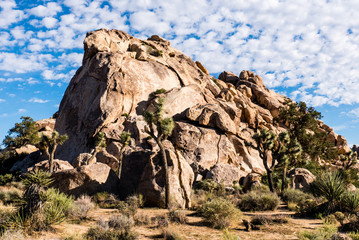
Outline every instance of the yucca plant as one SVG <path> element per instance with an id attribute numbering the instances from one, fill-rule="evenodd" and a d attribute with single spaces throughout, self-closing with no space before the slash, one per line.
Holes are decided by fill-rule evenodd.
<path id="1" fill-rule="evenodd" d="M 342 196 L 340 200 L 340 204 L 343 209 L 343 211 L 348 212 L 354 213 L 359 211 L 359 192 L 358 190 L 356 191 L 346 191 Z"/>
<path id="2" fill-rule="evenodd" d="M 322 196 L 328 201 L 323 205 L 325 213 L 331 213 L 336 210 L 339 206 L 340 201 L 343 195 L 346 190 L 345 186 L 347 185 L 345 181 L 340 173 L 335 171 L 336 172 L 326 172 L 318 176 L 314 182 L 311 185 L 312 190 L 314 195 Z"/>

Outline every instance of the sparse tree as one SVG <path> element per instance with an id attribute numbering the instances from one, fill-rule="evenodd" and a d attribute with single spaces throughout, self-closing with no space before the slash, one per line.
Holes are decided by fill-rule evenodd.
<path id="1" fill-rule="evenodd" d="M 122 167 L 123 161 L 123 155 L 126 148 L 129 145 L 131 137 L 131 133 L 127 131 L 123 131 L 120 136 L 120 143 L 122 144 L 121 146 L 119 158 L 118 161 L 119 159 L 118 173 L 118 177 L 121 178 Z"/>
<path id="2" fill-rule="evenodd" d="M 321 113 L 317 111 L 312 107 L 307 107 L 306 103 L 302 102 L 296 103 L 290 100 L 289 100 L 284 103 L 284 107 L 281 108 L 279 116 L 276 120 L 285 124 L 288 128 L 291 140 L 297 140 L 302 147 L 302 154 L 298 155 L 304 160 L 308 155 L 313 159 L 320 157 L 324 159 L 332 159 L 336 158 L 337 154 L 333 144 L 329 142 L 325 133 L 319 130 L 317 119 L 319 121 L 322 117 Z"/>
<path id="3" fill-rule="evenodd" d="M 54 169 L 53 168 L 54 155 L 58 145 L 62 145 L 68 138 L 69 137 L 65 134 L 66 135 L 60 135 L 57 131 L 53 131 L 51 137 L 43 134 L 39 143 L 39 147 L 44 151 L 48 158 L 49 162 L 49 172 L 52 173 Z"/>
<path id="4" fill-rule="evenodd" d="M 23 120 L 19 123 L 15 123 L 15 126 L 8 131 L 8 134 L 3 141 L 4 146 L 5 146 L 11 150 L 12 149 L 18 148 L 25 145 L 30 144 L 34 145 L 38 143 L 40 139 L 38 135 L 38 126 L 37 128 L 36 123 L 31 117 L 21 116 L 23 117 L 19 118 Z"/>
<path id="5" fill-rule="evenodd" d="M 159 97 L 155 104 L 155 108 L 154 112 L 144 111 L 143 115 L 148 125 L 149 129 L 146 130 L 149 135 L 155 140 L 160 149 L 163 167 L 165 171 L 165 177 L 166 181 L 165 188 L 165 205 L 167 209 L 169 207 L 170 195 L 170 189 L 169 174 L 167 158 L 165 150 L 163 143 L 172 133 L 174 128 L 174 122 L 172 118 L 163 118 L 164 98 Z"/>

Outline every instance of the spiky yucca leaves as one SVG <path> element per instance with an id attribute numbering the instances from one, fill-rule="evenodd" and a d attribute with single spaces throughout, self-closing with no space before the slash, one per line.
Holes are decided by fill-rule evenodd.
<path id="1" fill-rule="evenodd" d="M 52 173 L 54 169 L 53 170 L 53 165 L 54 155 L 58 145 L 62 145 L 68 138 L 69 137 L 65 134 L 66 135 L 60 135 L 57 131 L 53 131 L 51 137 L 43 134 L 41 137 L 40 143 L 39 144 L 39 148 L 43 150 L 49 159 L 49 172 Z"/>
<path id="2" fill-rule="evenodd" d="M 120 140 L 121 146 L 119 158 L 118 161 L 119 159 L 118 173 L 118 177 L 121 178 L 122 167 L 123 157 L 124 152 L 126 148 L 129 144 L 131 139 L 131 133 L 127 131 L 123 131 L 120 136 Z"/>
<path id="3" fill-rule="evenodd" d="M 25 191 L 23 196 L 24 204 L 22 207 L 23 214 L 27 217 L 31 215 L 39 209 L 42 208 L 43 202 L 44 204 L 43 193 L 44 189 L 50 185 L 54 181 L 51 177 L 51 173 L 45 172 L 41 170 L 37 171 L 31 172 L 25 174 L 25 178 L 23 180 L 25 187 Z"/>
<path id="4" fill-rule="evenodd" d="M 167 139 L 172 133 L 174 128 L 174 122 L 172 118 L 163 118 L 164 102 L 164 98 L 160 97 L 155 104 L 155 108 L 154 112 L 143 111 L 143 115 L 149 127 L 146 131 L 156 142 L 160 149 L 162 161 L 165 172 L 166 177 L 165 196 L 165 205 L 167 209 L 169 207 L 170 193 L 170 189 L 169 176 L 167 158 L 163 144 L 163 141 Z M 186 201 L 187 203 L 190 201 Z"/>
<path id="5" fill-rule="evenodd" d="M 346 183 L 343 178 L 340 172 L 334 171 L 336 172 L 326 172 L 318 176 L 315 181 L 311 184 L 311 188 L 314 195 L 322 196 L 328 201 L 323 205 L 324 209 L 324 213 L 329 214 L 335 212 L 339 206 L 340 201 L 342 196 L 346 190 Z"/>
<path id="6" fill-rule="evenodd" d="M 347 191 L 342 195 L 340 200 L 342 209 L 343 211 L 353 213 L 357 213 L 359 210 L 359 190 L 355 190 L 357 191 Z"/>

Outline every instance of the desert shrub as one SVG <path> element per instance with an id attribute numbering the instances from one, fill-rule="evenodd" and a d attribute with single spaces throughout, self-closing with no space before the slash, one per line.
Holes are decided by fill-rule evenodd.
<path id="1" fill-rule="evenodd" d="M 323 214 L 329 214 L 339 210 L 340 206 L 340 200 L 342 196 L 346 190 L 346 184 L 342 176 L 339 172 L 330 172 L 328 173 L 326 172 L 316 177 L 318 178 L 311 184 L 311 189 L 313 194 L 319 196 L 323 196 L 327 201 L 319 208 L 323 209 Z"/>
<path id="2" fill-rule="evenodd" d="M 211 179 L 206 179 L 202 181 L 201 181 L 196 184 L 196 189 L 198 190 L 202 190 L 207 191 L 211 193 L 213 193 L 218 196 L 222 196 L 225 195 L 225 186 L 222 184 L 218 183 L 215 181 Z"/>
<path id="3" fill-rule="evenodd" d="M 3 186 L 7 184 L 12 182 L 14 180 L 14 176 L 11 174 L 3 174 L 5 175 L 0 175 L 0 186 Z"/>
<path id="4" fill-rule="evenodd" d="M 9 229 L 5 231 L 0 238 L 0 240 L 22 240 L 26 239 L 22 230 L 17 230 Z"/>
<path id="5" fill-rule="evenodd" d="M 348 233 L 349 237 L 351 237 L 352 240 L 359 240 L 359 231 L 353 232 L 355 231 Z"/>
<path id="6" fill-rule="evenodd" d="M 343 195 L 341 196 L 339 201 L 340 203 L 340 205 L 343 211 L 348 212 L 354 213 L 359 211 L 359 191 L 357 190 L 355 191 L 345 191 Z"/>
<path id="7" fill-rule="evenodd" d="M 229 201 L 225 199 L 221 198 L 216 198 L 204 204 L 201 207 L 198 211 L 199 214 L 205 218 L 205 222 L 207 222 L 211 226 L 215 228 L 221 228 L 219 229 L 227 228 L 236 215 L 238 211 L 234 205 Z"/>
<path id="8" fill-rule="evenodd" d="M 180 240 L 184 239 L 177 231 L 172 228 L 167 227 L 162 230 L 163 239 L 168 240 Z"/>
<path id="9" fill-rule="evenodd" d="M 323 227 L 321 227 L 317 229 L 313 232 L 306 231 L 302 232 L 299 233 L 298 236 L 300 240 L 327 240 L 331 238 L 333 234 L 335 234 L 337 231 L 338 230 L 336 226 L 332 224 L 324 224 Z"/>
<path id="10" fill-rule="evenodd" d="M 60 209 L 64 214 L 64 216 L 68 216 L 74 202 L 73 198 L 69 196 L 64 193 L 61 193 L 58 189 L 52 188 L 46 190 L 45 195 L 46 199 L 46 203 L 51 207 L 56 207 Z"/>
<path id="11" fill-rule="evenodd" d="M 296 189 L 287 189 L 283 192 L 282 197 L 283 201 L 287 203 L 287 204 L 290 202 L 294 203 L 299 204 L 307 200 L 308 199 L 313 199 L 314 197 L 312 194 L 306 193 L 300 190 Z"/>
<path id="12" fill-rule="evenodd" d="M 132 196 L 128 196 L 125 201 L 127 204 L 127 210 L 129 211 L 129 215 L 132 216 L 134 216 L 139 208 L 143 206 L 144 202 L 143 200 L 143 196 L 141 195 L 130 195 Z"/>
<path id="13" fill-rule="evenodd" d="M 149 225 L 151 222 L 150 217 L 147 215 L 140 214 L 136 214 L 134 217 L 135 226 L 136 225 L 138 226 L 143 225 Z"/>
<path id="14" fill-rule="evenodd" d="M 172 223 L 173 222 L 184 224 L 187 222 L 187 218 L 186 213 L 184 210 L 171 210 L 169 213 L 169 219 Z"/>
<path id="15" fill-rule="evenodd" d="M 105 229 L 98 226 L 96 227 L 90 228 L 86 234 L 85 235 L 85 239 L 90 240 L 133 240 L 137 239 L 137 235 L 133 232 L 122 232 L 117 230 L 111 229 Z"/>
<path id="16" fill-rule="evenodd" d="M 133 221 L 126 216 L 122 215 L 118 216 L 119 215 L 112 215 L 109 221 L 107 222 L 103 220 L 97 222 L 97 226 L 90 228 L 86 234 L 85 233 L 85 238 L 89 240 L 133 240 L 137 239 L 137 235 L 133 230 L 132 232 Z"/>
<path id="17" fill-rule="evenodd" d="M 240 197 L 241 198 L 239 202 L 239 208 L 243 211 L 257 211 L 274 210 L 279 206 L 280 200 L 277 194 L 267 191 L 261 191 L 257 189 L 250 192 Z"/>
<path id="18" fill-rule="evenodd" d="M 134 221 L 127 216 L 123 215 L 112 215 L 109 220 L 108 225 L 111 228 L 123 231 L 129 231 L 134 225 Z"/>
<path id="19" fill-rule="evenodd" d="M 193 210 L 197 210 L 201 206 L 209 200 L 207 199 L 212 199 L 216 196 L 215 195 L 204 190 L 201 189 L 199 190 L 192 191 L 191 198 L 191 207 Z"/>
<path id="20" fill-rule="evenodd" d="M 91 197 L 90 197 L 86 195 L 83 195 L 74 201 L 74 202 L 70 211 L 70 213 L 73 217 L 81 219 L 86 219 L 88 216 L 89 211 L 93 209 L 95 207 L 93 203 L 91 201 Z"/>
<path id="21" fill-rule="evenodd" d="M 224 229 L 223 240 L 240 240 L 240 237 L 231 233 L 226 229 Z"/>
<path id="22" fill-rule="evenodd" d="M 260 225 L 277 224 L 284 224 L 289 222 L 288 217 L 289 216 L 281 215 L 271 216 L 261 215 L 257 215 L 252 218 L 251 223 L 254 225 Z"/>
<path id="23" fill-rule="evenodd" d="M 159 228 L 163 228 L 168 227 L 169 223 L 168 217 L 165 215 L 163 216 L 157 216 L 155 219 L 155 220 L 157 223 L 157 227 Z"/>
<path id="24" fill-rule="evenodd" d="M 0 201 L 4 203 L 5 204 L 19 203 L 20 199 L 22 198 L 22 194 L 23 194 L 21 190 L 20 190 L 16 188 L 10 187 L 6 189 L 1 189 L 0 192 Z"/>
<path id="25" fill-rule="evenodd" d="M 99 207 L 104 208 L 118 208 L 125 204 L 121 201 L 117 199 L 117 197 L 113 194 L 106 192 L 100 192 L 93 196 L 94 201 Z"/>

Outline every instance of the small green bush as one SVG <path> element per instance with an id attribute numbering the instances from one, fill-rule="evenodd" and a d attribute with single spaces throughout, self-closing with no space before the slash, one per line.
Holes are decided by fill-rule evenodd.
<path id="1" fill-rule="evenodd" d="M 118 200 L 116 196 L 110 193 L 106 192 L 100 192 L 93 196 L 93 198 L 95 203 L 101 208 L 118 208 L 122 206 L 125 203 L 119 200 Z"/>
<path id="2" fill-rule="evenodd" d="M 335 225 L 331 224 L 324 224 L 324 226 L 315 230 L 314 232 L 305 231 L 298 234 L 299 239 L 302 240 L 326 240 L 331 239 L 332 235 L 336 233 L 338 229 L 337 228 Z"/>
<path id="3" fill-rule="evenodd" d="M 0 175 L 0 186 L 3 186 L 7 184 L 12 182 L 14 180 L 14 176 L 11 174 L 3 174 L 5 175 Z"/>
<path id="4" fill-rule="evenodd" d="M 216 198 L 204 204 L 203 204 L 201 208 L 199 209 L 198 213 L 205 218 L 205 222 L 206 222 L 212 226 L 212 227 L 221 229 L 226 228 L 230 225 L 231 221 L 233 221 L 238 211 L 234 205 L 229 201 L 223 198 Z"/>
<path id="5" fill-rule="evenodd" d="M 215 181 L 211 179 L 206 179 L 202 181 L 197 183 L 196 188 L 196 189 L 201 190 L 208 191 L 208 192 L 216 194 L 217 196 L 221 196 L 225 195 L 225 186 L 222 184 L 218 183 Z"/>
<path id="6" fill-rule="evenodd" d="M 300 190 L 296 189 L 288 189 L 283 192 L 282 197 L 283 201 L 288 204 L 290 202 L 298 204 L 298 205 L 302 203 L 308 199 L 314 199 L 314 197 L 312 194 L 306 193 Z"/>
<path id="7" fill-rule="evenodd" d="M 164 228 L 162 232 L 163 238 L 163 239 L 168 240 L 181 240 L 183 239 L 181 235 L 175 230 L 171 228 L 166 227 L 168 228 Z"/>
<path id="8" fill-rule="evenodd" d="M 239 208 L 243 211 L 258 211 L 275 210 L 278 206 L 280 202 L 280 200 L 277 194 L 267 191 L 263 192 L 261 191 L 255 190 L 253 191 L 243 195 L 240 200 L 239 203 Z"/>
<path id="9" fill-rule="evenodd" d="M 63 212 L 64 216 L 68 216 L 71 209 L 73 205 L 74 201 L 72 197 L 70 197 L 64 193 L 62 193 L 57 189 L 53 188 L 49 188 L 51 189 L 46 190 L 45 194 L 47 207 L 48 206 L 53 208 L 57 208 Z"/>
<path id="10" fill-rule="evenodd" d="M 108 225 L 111 228 L 123 231 L 130 231 L 130 230 L 134 225 L 134 221 L 127 216 L 123 215 L 112 215 L 109 220 Z"/>

